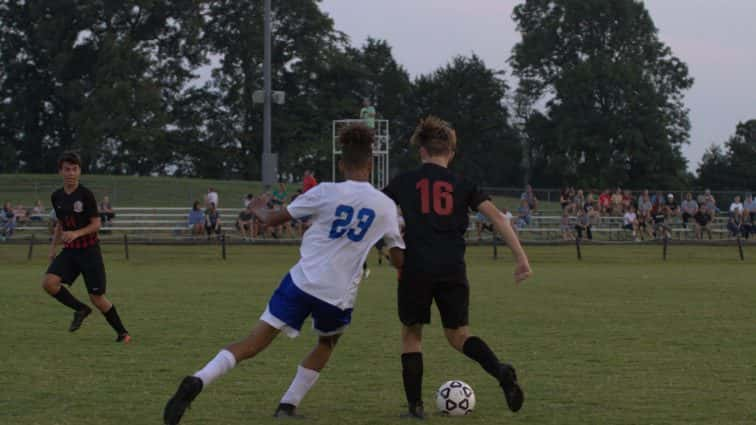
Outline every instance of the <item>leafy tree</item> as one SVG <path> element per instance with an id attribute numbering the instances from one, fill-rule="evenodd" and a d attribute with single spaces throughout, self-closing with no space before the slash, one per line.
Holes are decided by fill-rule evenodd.
<path id="1" fill-rule="evenodd" d="M 520 143 L 516 134 L 508 123 L 509 113 L 504 103 L 507 86 L 501 74 L 489 69 L 479 57 L 473 55 L 469 57 L 456 57 L 446 66 L 437 70 L 431 74 L 420 76 L 414 83 L 412 98 L 414 109 L 413 119 L 432 114 L 450 122 L 456 130 L 458 139 L 458 152 L 453 164 L 454 168 L 480 184 L 506 186 L 517 185 L 522 182 L 520 163 Z M 412 167 L 415 162 L 410 155 L 403 155 L 402 168 Z"/>
<path id="2" fill-rule="evenodd" d="M 685 184 L 685 163 L 680 147 L 689 141 L 688 111 L 683 104 L 683 93 L 694 84 L 686 66 L 658 37 L 657 30 L 643 3 L 635 0 L 528 0 L 514 9 L 514 19 L 523 38 L 512 50 L 511 64 L 520 81 L 517 94 L 531 105 L 545 104 L 544 113 L 533 113 L 524 127 L 534 182 L 544 185 L 558 185 L 564 182 L 593 187 L 654 185 L 673 187 Z"/>
<path id="3" fill-rule="evenodd" d="M 756 119 L 737 124 L 735 134 L 724 143 L 724 148 L 720 145 L 713 145 L 706 151 L 698 168 L 698 185 L 705 187 L 730 190 L 743 189 L 756 189 Z"/>

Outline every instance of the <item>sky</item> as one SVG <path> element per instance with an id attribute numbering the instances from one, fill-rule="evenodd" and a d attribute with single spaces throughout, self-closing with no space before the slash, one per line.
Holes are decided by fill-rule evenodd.
<path id="1" fill-rule="evenodd" d="M 672 49 L 674 55 L 686 62 L 695 81 L 693 88 L 686 92 L 685 102 L 690 111 L 691 129 L 691 143 L 682 149 L 690 170 L 695 171 L 706 148 L 713 143 L 722 143 L 734 133 L 737 122 L 756 118 L 756 0 L 646 0 L 645 4 L 659 31 L 659 38 Z M 520 39 L 511 16 L 512 10 L 521 0 L 323 0 L 320 8 L 334 19 L 336 28 L 350 36 L 353 45 L 361 46 L 368 36 L 386 40 L 392 46 L 395 58 L 414 76 L 430 72 L 446 64 L 453 56 L 477 54 L 493 69 L 510 71 L 507 61 L 512 48 Z M 509 77 L 511 86 L 516 81 Z"/>

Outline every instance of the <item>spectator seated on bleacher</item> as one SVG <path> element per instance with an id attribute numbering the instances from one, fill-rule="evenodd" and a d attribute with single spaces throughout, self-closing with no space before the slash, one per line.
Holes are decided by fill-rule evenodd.
<path id="1" fill-rule="evenodd" d="M 520 199 L 526 201 L 531 212 L 537 211 L 538 207 L 538 200 L 536 196 L 533 191 L 532 185 L 526 185 L 525 191 L 521 195 Z"/>
<path id="2" fill-rule="evenodd" d="M 709 226 L 713 219 L 713 215 L 704 204 L 693 216 L 695 224 L 696 239 L 702 240 L 704 232 L 708 234 L 708 239 L 711 240 L 713 235 Z"/>
<path id="3" fill-rule="evenodd" d="M 703 202 L 699 202 L 699 205 L 704 204 L 707 209 L 712 216 L 716 216 L 719 211 L 717 206 L 715 197 L 711 193 L 710 189 L 706 189 L 704 193 Z"/>
<path id="4" fill-rule="evenodd" d="M 210 203 L 209 207 L 205 213 L 205 222 L 204 226 L 207 234 L 207 238 L 210 239 L 213 233 L 215 233 L 217 237 L 220 237 L 221 231 L 221 223 L 220 214 L 216 207 L 215 203 Z"/>
<path id="5" fill-rule="evenodd" d="M 10 202 L 6 202 L 3 208 L 0 212 L 0 240 L 8 239 L 12 236 L 16 226 L 16 219 L 15 214 L 11 206 Z"/>
<path id="6" fill-rule="evenodd" d="M 115 214 L 110 201 L 109 196 L 105 195 L 102 200 L 99 207 L 99 213 L 101 220 L 103 226 L 111 222 L 114 218 Z"/>
<path id="7" fill-rule="evenodd" d="M 531 209 L 527 200 L 522 198 L 520 207 L 518 209 L 518 219 L 515 227 L 521 229 L 531 224 Z"/>
<path id="8" fill-rule="evenodd" d="M 684 228 L 687 228 L 688 222 L 695 214 L 698 210 L 699 206 L 696 200 L 693 199 L 692 193 L 688 192 L 686 195 L 685 200 L 682 201 L 680 211 L 681 209 L 682 223 Z"/>
<path id="9" fill-rule="evenodd" d="M 573 227 L 571 223 L 570 217 L 566 209 L 562 214 L 560 221 L 560 230 L 563 240 L 574 240 L 575 236 L 573 232 Z"/>
<path id="10" fill-rule="evenodd" d="M 639 227 L 638 218 L 634 206 L 630 205 L 628 211 L 624 213 L 623 220 L 623 228 L 632 232 L 633 240 L 638 240 L 638 233 Z"/>
<path id="11" fill-rule="evenodd" d="M 239 213 L 236 223 L 236 227 L 240 234 L 244 240 L 249 240 L 254 238 L 254 216 L 251 209 L 248 204 L 246 208 Z"/>
<path id="12" fill-rule="evenodd" d="M 598 200 L 599 206 L 599 210 L 600 214 L 605 215 L 611 215 L 612 211 L 611 202 L 611 194 L 610 189 L 605 189 L 599 196 Z"/>
<path id="13" fill-rule="evenodd" d="M 32 210 L 30 216 L 30 220 L 33 222 L 40 222 L 44 221 L 45 215 L 45 210 L 41 200 L 38 200 Z"/>
<path id="14" fill-rule="evenodd" d="M 574 227 L 577 234 L 577 238 L 581 240 L 583 239 L 583 233 L 585 233 L 588 239 L 592 241 L 592 227 L 591 223 L 590 218 L 581 208 L 578 212 L 575 226 Z"/>
<path id="15" fill-rule="evenodd" d="M 729 208 L 727 228 L 731 237 L 736 237 L 741 235 L 747 238 L 749 229 L 745 228 L 744 213 L 745 209 L 740 197 L 736 195 Z"/>
<path id="16" fill-rule="evenodd" d="M 13 210 L 15 217 L 17 225 L 21 225 L 25 224 L 30 221 L 30 218 L 26 208 L 22 204 L 18 204 Z"/>
<path id="17" fill-rule="evenodd" d="M 193 236 L 198 236 L 204 234 L 205 216 L 203 211 L 201 210 L 199 201 L 195 201 L 193 205 L 192 209 L 188 215 L 188 228 L 190 229 Z"/>

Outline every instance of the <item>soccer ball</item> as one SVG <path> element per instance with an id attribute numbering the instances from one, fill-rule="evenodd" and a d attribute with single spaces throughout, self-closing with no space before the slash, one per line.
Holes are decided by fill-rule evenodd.
<path id="1" fill-rule="evenodd" d="M 445 383 L 438 389 L 436 397 L 436 405 L 439 411 L 443 414 L 451 416 L 462 416 L 472 413 L 476 400 L 474 392 L 470 386 L 464 382 L 457 380 L 453 380 Z"/>

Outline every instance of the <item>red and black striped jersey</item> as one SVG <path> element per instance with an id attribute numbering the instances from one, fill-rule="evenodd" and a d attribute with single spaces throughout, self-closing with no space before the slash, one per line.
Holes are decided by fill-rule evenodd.
<path id="1" fill-rule="evenodd" d="M 490 198 L 473 183 L 448 169 L 434 164 L 426 163 L 419 168 L 402 174 L 393 179 L 383 192 L 396 202 L 400 208 L 406 224 L 404 239 L 406 245 L 404 271 L 444 274 L 461 272 L 465 270 L 464 258 L 466 246 L 464 236 L 469 224 L 469 211 L 477 209 L 480 204 Z"/>
<path id="2" fill-rule="evenodd" d="M 92 218 L 99 218 L 97 203 L 93 193 L 88 189 L 80 184 L 73 192 L 69 194 L 62 188 L 52 193 L 51 198 L 54 210 L 63 231 L 73 231 L 81 229 L 89 225 Z M 81 249 L 96 245 L 99 241 L 97 232 L 95 232 L 76 239 L 73 242 L 64 244 L 65 248 L 74 248 Z"/>

